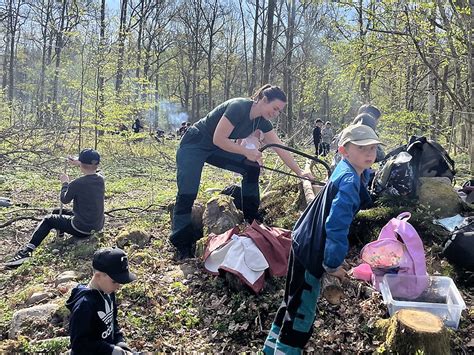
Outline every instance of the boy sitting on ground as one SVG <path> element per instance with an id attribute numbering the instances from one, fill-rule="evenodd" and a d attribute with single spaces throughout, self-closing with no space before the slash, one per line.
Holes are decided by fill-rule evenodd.
<path id="1" fill-rule="evenodd" d="M 365 205 L 370 199 L 366 188 L 369 174 L 368 170 L 375 160 L 377 148 L 380 141 L 372 128 L 361 124 L 348 126 L 342 133 L 338 149 L 343 158 L 339 163 L 324 188 L 307 208 L 293 229 L 293 238 L 289 261 L 284 299 L 276 315 L 263 349 L 264 354 L 300 354 L 311 337 L 321 285 L 321 278 L 324 272 L 343 280 L 345 274 L 342 265 L 348 251 L 349 245 L 347 236 L 353 219 L 360 207 Z"/>
<path id="2" fill-rule="evenodd" d="M 6 267 L 16 267 L 22 264 L 31 257 L 33 252 L 47 236 L 52 229 L 56 229 L 61 233 L 67 233 L 80 238 L 85 238 L 102 229 L 104 224 L 104 198 L 105 186 L 103 177 L 96 172 L 100 161 L 100 156 L 98 152 L 92 149 L 83 149 L 79 155 L 78 159 L 69 158 L 70 164 L 79 167 L 83 175 L 69 183 L 69 176 L 65 174 L 61 174 L 59 178 L 62 184 L 60 195 L 61 202 L 66 204 L 73 201 L 73 211 L 72 215 L 65 215 L 51 214 L 46 216 L 40 223 L 35 230 L 29 243 L 19 250 L 13 258 L 4 264 Z"/>
<path id="3" fill-rule="evenodd" d="M 94 253 L 92 265 L 93 269 L 93 275 L 88 285 L 79 285 L 71 291 L 71 295 L 66 304 L 71 313 L 69 330 L 71 343 L 71 354 L 107 354 L 118 355 L 133 354 L 131 350 L 126 343 L 117 321 L 117 308 L 115 296 L 115 292 L 119 290 L 121 285 L 129 283 L 135 280 L 136 276 L 129 271 L 127 256 L 125 252 L 118 248 L 100 248 Z"/>

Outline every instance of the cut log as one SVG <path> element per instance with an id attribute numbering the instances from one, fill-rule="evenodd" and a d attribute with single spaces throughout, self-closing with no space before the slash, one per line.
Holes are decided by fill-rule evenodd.
<path id="1" fill-rule="evenodd" d="M 303 180 L 302 178 L 302 183 L 303 191 L 306 203 L 308 205 L 312 202 L 315 197 L 315 192 L 314 192 L 312 183 L 308 180 Z M 310 161 L 311 160 L 307 159 L 305 164 L 304 171 L 305 173 L 311 171 L 310 168 Z"/>
<path id="2" fill-rule="evenodd" d="M 376 326 L 380 334 L 384 339 L 383 349 L 389 353 L 410 354 L 418 353 L 431 354 L 450 354 L 449 341 L 449 334 L 442 321 L 439 317 L 431 313 L 423 311 L 408 309 L 402 309 L 394 314 L 390 319 L 382 320 L 377 321 Z"/>
<path id="3" fill-rule="evenodd" d="M 324 273 L 321 279 L 321 293 L 324 298 L 330 303 L 334 305 L 340 304 L 341 298 L 344 294 L 341 281 L 338 277 L 334 276 Z"/>

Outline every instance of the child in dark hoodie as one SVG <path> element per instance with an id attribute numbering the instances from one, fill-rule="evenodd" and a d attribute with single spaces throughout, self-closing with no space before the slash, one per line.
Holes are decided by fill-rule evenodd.
<path id="1" fill-rule="evenodd" d="M 67 174 L 61 174 L 59 178 L 62 184 L 60 196 L 61 202 L 66 204 L 73 201 L 73 213 L 65 212 L 59 214 L 51 214 L 46 216 L 34 231 L 29 243 L 23 247 L 8 261 L 3 265 L 9 268 L 14 268 L 20 266 L 31 257 L 34 251 L 48 235 L 51 229 L 55 229 L 62 234 L 67 233 L 78 238 L 87 238 L 95 232 L 100 231 L 104 225 L 104 193 L 105 189 L 104 178 L 97 171 L 100 160 L 100 156 L 98 152 L 92 149 L 88 148 L 82 150 L 77 159 L 70 157 L 69 162 L 71 165 L 79 167 L 83 175 L 71 182 Z"/>
<path id="2" fill-rule="evenodd" d="M 117 321 L 117 309 L 115 293 L 122 285 L 134 281 L 137 277 L 129 271 L 127 256 L 124 251 L 118 248 L 107 247 L 95 251 L 93 259 L 93 276 L 88 285 L 79 285 L 73 289 L 71 295 L 66 304 L 71 313 L 69 330 L 71 343 L 71 354 L 110 354 L 115 355 L 131 354 L 132 351 L 125 342 L 124 338 Z"/>

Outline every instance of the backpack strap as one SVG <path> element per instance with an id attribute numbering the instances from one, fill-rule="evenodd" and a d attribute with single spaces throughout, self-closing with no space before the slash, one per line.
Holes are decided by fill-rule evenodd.
<path id="1" fill-rule="evenodd" d="M 409 212 L 403 212 L 399 214 L 396 218 L 400 220 L 403 220 L 408 221 L 411 217 L 411 213 Z"/>
<path id="2" fill-rule="evenodd" d="M 403 218 L 410 217 L 410 213 L 406 212 L 399 215 L 399 217 L 402 216 L 402 218 L 392 219 L 395 225 L 396 225 L 394 231 L 399 235 L 406 247 L 407 251 L 410 255 L 413 261 L 414 265 L 415 275 L 419 275 L 422 276 L 426 275 L 426 262 L 424 249 L 422 241 L 414 227 L 410 223 L 406 222 Z"/>

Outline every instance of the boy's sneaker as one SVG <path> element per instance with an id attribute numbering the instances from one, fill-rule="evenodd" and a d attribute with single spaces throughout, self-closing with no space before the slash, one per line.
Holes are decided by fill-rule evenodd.
<path id="1" fill-rule="evenodd" d="M 25 246 L 17 252 L 13 258 L 9 261 L 5 263 L 4 262 L 4 266 L 9 267 L 17 267 L 21 265 L 31 257 L 33 251 L 30 247 Z"/>

